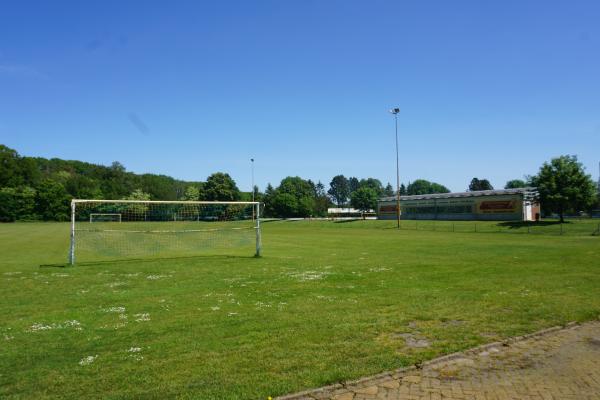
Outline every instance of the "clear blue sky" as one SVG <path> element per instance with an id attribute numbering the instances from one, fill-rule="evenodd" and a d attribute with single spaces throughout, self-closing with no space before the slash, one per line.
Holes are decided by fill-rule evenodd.
<path id="1" fill-rule="evenodd" d="M 250 190 L 250 157 L 256 158 L 256 183 L 262 188 L 290 174 L 328 183 L 333 175 L 375 177 L 385 182 L 395 182 L 394 124 L 388 109 L 394 105 L 402 109 L 399 119 L 401 181 L 426 178 L 463 191 L 472 177 L 488 178 L 495 187 L 502 187 L 507 180 L 536 172 L 542 162 L 560 154 L 576 154 L 596 179 L 600 153 L 600 1 L 580 1 L 278 1 L 154 2 L 131 1 L 63 2 L 5 1 L 0 12 L 0 142 L 16 149 L 23 155 L 77 159 L 106 165 L 117 159 L 134 172 L 162 173 L 189 180 L 203 180 L 213 171 L 228 171 L 243 189 Z"/>

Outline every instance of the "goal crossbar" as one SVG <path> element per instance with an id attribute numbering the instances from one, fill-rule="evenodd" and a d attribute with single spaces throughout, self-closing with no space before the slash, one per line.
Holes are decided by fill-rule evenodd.
<path id="1" fill-rule="evenodd" d="M 255 242 L 255 256 L 261 256 L 261 236 L 260 215 L 261 203 L 254 201 L 173 201 L 137 200 L 72 199 L 71 204 L 71 211 L 69 263 L 74 265 L 76 253 L 97 255 L 101 257 L 123 258 L 152 255 L 181 255 L 181 252 L 192 255 L 201 249 L 226 247 L 231 248 Z M 96 217 L 115 217 L 113 219 Z"/>

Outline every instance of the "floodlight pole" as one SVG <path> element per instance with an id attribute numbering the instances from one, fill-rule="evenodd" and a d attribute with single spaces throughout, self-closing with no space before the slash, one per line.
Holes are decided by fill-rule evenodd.
<path id="1" fill-rule="evenodd" d="M 397 116 L 400 111 L 400 108 L 394 108 L 390 110 L 390 113 L 394 114 L 395 120 L 395 134 L 396 156 L 396 176 L 397 180 L 396 201 L 397 227 L 397 229 L 400 229 L 400 191 L 399 168 L 399 161 L 398 138 L 398 127 Z"/>
<path id="2" fill-rule="evenodd" d="M 252 186 L 251 188 L 252 196 L 252 202 L 256 201 L 255 200 L 254 181 L 254 158 L 252 158 L 250 159 L 251 163 L 251 182 Z M 252 216 L 254 221 L 255 217 L 255 211 L 253 206 L 253 214 Z"/>

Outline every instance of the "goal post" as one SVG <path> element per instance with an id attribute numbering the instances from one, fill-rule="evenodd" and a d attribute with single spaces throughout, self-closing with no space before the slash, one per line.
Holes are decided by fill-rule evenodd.
<path id="1" fill-rule="evenodd" d="M 254 255 L 261 256 L 260 202 L 194 201 L 97 200 L 75 199 L 71 203 L 70 243 L 69 262 L 72 266 L 76 259 L 95 261 L 134 258 L 191 256 L 201 254 L 223 254 L 238 253 L 247 246 L 253 245 Z"/>

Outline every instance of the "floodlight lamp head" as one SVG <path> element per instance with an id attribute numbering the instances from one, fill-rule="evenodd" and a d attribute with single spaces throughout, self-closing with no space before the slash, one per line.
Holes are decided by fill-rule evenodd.
<path id="1" fill-rule="evenodd" d="M 397 114 L 401 111 L 400 110 L 399 108 L 392 108 L 394 109 L 390 109 L 389 112 L 393 114 Z"/>

